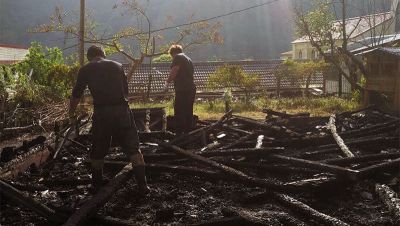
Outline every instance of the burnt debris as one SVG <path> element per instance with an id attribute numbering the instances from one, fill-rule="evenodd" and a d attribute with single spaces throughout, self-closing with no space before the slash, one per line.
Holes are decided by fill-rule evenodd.
<path id="1" fill-rule="evenodd" d="M 172 118 L 166 117 L 163 109 L 136 109 L 136 123 L 140 129 L 141 149 L 144 155 L 151 193 L 143 199 L 136 194 L 136 184 L 131 176 L 132 168 L 116 143 L 112 145 L 105 161 L 105 174 L 109 181 L 95 195 L 91 191 L 91 178 L 88 156 L 91 147 L 90 136 L 90 117 L 81 118 L 77 126 L 65 126 L 50 134 L 38 137 L 13 146 L 2 146 L 0 159 L 1 225 L 129 225 L 399 225 L 400 200 L 398 194 L 400 190 L 400 119 L 370 107 L 354 112 L 347 112 L 326 117 L 312 117 L 308 112 L 294 115 L 265 109 L 266 119 L 262 121 L 235 115 L 229 112 L 217 121 L 197 121 L 196 128 L 186 136 L 174 137 Z"/>

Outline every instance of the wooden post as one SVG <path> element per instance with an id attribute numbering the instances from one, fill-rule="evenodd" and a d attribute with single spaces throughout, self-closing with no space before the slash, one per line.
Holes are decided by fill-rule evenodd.
<path id="1" fill-rule="evenodd" d="M 153 72 L 152 65 L 152 57 L 150 57 L 150 61 L 149 66 L 150 67 L 148 81 L 147 94 L 147 98 L 149 101 L 151 92 L 152 76 L 152 70 Z M 153 37 L 152 44 L 152 55 L 154 55 L 155 51 L 155 37 Z"/>
<path id="2" fill-rule="evenodd" d="M 85 26 L 85 0 L 80 0 L 80 21 L 79 40 L 79 60 L 80 66 L 83 66 L 84 64 L 84 54 L 85 56 L 84 49 L 84 44 Z"/>

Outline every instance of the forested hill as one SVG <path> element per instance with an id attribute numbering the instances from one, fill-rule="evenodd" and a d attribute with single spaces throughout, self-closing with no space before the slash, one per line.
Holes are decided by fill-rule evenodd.
<path id="1" fill-rule="evenodd" d="M 224 46 L 203 46 L 191 54 L 195 60 L 232 59 L 256 59 L 279 58 L 281 52 L 290 50 L 290 44 L 294 35 L 294 23 L 292 13 L 293 5 L 297 4 L 307 7 L 312 0 L 279 0 L 268 5 L 217 19 L 222 23 L 221 33 L 224 38 Z M 31 41 L 38 41 L 48 46 L 58 46 L 62 48 L 70 45 L 68 37 L 63 34 L 35 34 L 27 33 L 27 29 L 49 21 L 49 17 L 57 6 L 63 6 L 64 10 L 72 17 L 78 17 L 79 0 L 0 0 L 0 44 L 14 44 L 28 46 Z M 152 22 L 152 28 L 163 28 L 167 23 L 166 18 L 170 16 L 173 18 L 171 23 L 176 25 L 187 22 L 189 17 L 193 14 L 195 20 L 215 16 L 268 1 L 266 0 L 138 0 L 147 4 L 147 13 Z M 87 8 L 94 17 L 97 23 L 105 30 L 110 31 L 126 25 L 134 25 L 137 21 L 136 17 L 128 15 L 120 16 L 124 9 L 112 9 L 115 4 L 122 0 L 86 0 Z M 372 8 L 364 3 L 371 0 L 347 0 L 354 7 L 349 8 L 349 15 L 354 16 L 363 13 L 355 8 Z M 379 8 L 387 8 L 389 0 L 375 1 L 379 3 Z M 172 35 L 173 30 L 166 31 L 166 36 Z"/>

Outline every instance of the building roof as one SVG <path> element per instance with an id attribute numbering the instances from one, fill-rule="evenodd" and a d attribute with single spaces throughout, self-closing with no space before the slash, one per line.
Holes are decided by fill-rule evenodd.
<path id="1" fill-rule="evenodd" d="M 18 62 L 23 60 L 28 53 L 28 49 L 20 46 L 10 45 L 0 44 L 0 64 L 10 64 Z"/>
<path id="2" fill-rule="evenodd" d="M 356 55 L 362 55 L 375 52 L 381 52 L 387 54 L 392 55 L 396 57 L 400 58 L 400 48 L 398 47 L 376 47 L 378 48 L 374 48 L 367 51 L 360 53 Z"/>
<path id="3" fill-rule="evenodd" d="M 258 75 L 260 80 L 259 88 L 264 90 L 276 88 L 276 78 L 275 73 L 280 67 L 283 61 L 281 60 L 258 60 L 256 61 L 237 61 L 215 62 L 194 62 L 194 82 L 197 87 L 197 91 L 210 91 L 207 86 L 207 81 L 210 75 L 214 73 L 219 68 L 225 65 L 238 65 L 242 67 L 244 72 Z M 170 70 L 170 63 L 155 63 L 151 64 L 143 64 L 135 71 L 133 77 L 136 79 L 132 79 L 129 84 L 129 93 L 134 94 L 138 94 L 146 92 L 150 74 L 152 75 L 151 86 L 151 93 L 162 93 L 165 81 L 168 78 Z M 290 79 L 282 78 L 280 84 L 282 88 L 287 88 L 300 87 L 299 82 L 301 81 L 294 82 Z M 323 80 L 323 75 L 318 75 L 312 78 L 312 84 L 318 84 L 322 88 Z M 129 70 L 129 64 L 124 64 L 125 71 Z"/>
<path id="4" fill-rule="evenodd" d="M 393 18 L 393 12 L 383 12 L 385 13 L 372 14 L 358 17 L 350 18 L 346 19 L 346 29 L 347 35 L 351 40 L 369 31 L 375 27 Z M 333 22 L 333 26 L 336 31 L 333 35 L 333 39 L 338 40 L 342 39 L 342 34 L 340 31 L 340 27 L 342 26 L 342 22 L 339 20 Z M 305 36 L 292 42 L 292 44 L 298 43 L 309 42 L 309 38 Z"/>
<path id="5" fill-rule="evenodd" d="M 390 45 L 393 43 L 400 42 L 400 34 L 394 34 L 392 35 L 379 36 L 373 37 L 369 37 L 356 42 L 354 42 L 349 45 L 348 46 L 348 50 L 352 52 L 353 54 L 358 55 L 362 54 L 369 51 L 377 48 L 378 47 L 382 47 Z"/>

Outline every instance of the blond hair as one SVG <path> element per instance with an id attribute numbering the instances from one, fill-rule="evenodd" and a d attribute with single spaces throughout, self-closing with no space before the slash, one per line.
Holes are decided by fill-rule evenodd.
<path id="1" fill-rule="evenodd" d="M 183 49 L 181 45 L 175 44 L 176 45 L 171 45 L 171 47 L 169 49 L 169 53 L 170 55 L 174 54 L 178 54 L 183 52 Z"/>

